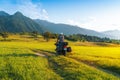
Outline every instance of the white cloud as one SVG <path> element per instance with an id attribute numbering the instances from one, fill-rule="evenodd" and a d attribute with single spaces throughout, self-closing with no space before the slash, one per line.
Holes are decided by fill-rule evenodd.
<path id="1" fill-rule="evenodd" d="M 17 11 L 19 11 L 23 13 L 24 15 L 33 19 L 46 19 L 44 20 L 48 19 L 47 20 L 49 19 L 48 13 L 46 9 L 42 8 L 42 3 L 38 2 L 39 3 L 33 3 L 32 0 L 15 0 L 16 4 L 14 4 L 13 5 L 12 0 L 9 1 L 5 0 L 4 0 L 4 4 L 1 4 L 0 6 L 0 10 L 2 10 L 8 12 L 9 14 L 13 14 Z"/>
<path id="2" fill-rule="evenodd" d="M 76 21 L 72 19 L 68 19 L 67 22 L 67 24 L 74 25 L 80 26 L 78 25 L 80 25 L 79 22 Z"/>
<path id="3" fill-rule="evenodd" d="M 72 25 L 77 25 L 77 26 L 89 29 L 93 29 L 94 27 L 95 26 L 91 26 L 96 22 L 96 18 L 94 17 L 90 17 L 86 18 L 79 20 L 68 19 L 66 23 Z"/>
<path id="4" fill-rule="evenodd" d="M 112 14 L 114 13 L 109 14 L 105 13 L 107 14 L 96 16 L 90 16 L 83 18 L 82 18 L 78 20 L 72 19 L 68 19 L 66 23 L 69 24 L 74 25 L 78 25 L 76 26 L 82 27 L 88 29 L 99 31 L 113 30 L 117 29 L 120 30 L 120 17 L 118 13 L 116 14 Z"/>
<path id="5" fill-rule="evenodd" d="M 41 6 L 41 3 L 34 4 L 29 0 L 23 2 L 19 5 L 18 6 L 18 11 L 22 12 L 24 15 L 29 17 L 33 19 L 47 19 L 48 20 L 49 19 L 48 14 L 45 8 L 44 10 Z"/>
<path id="6" fill-rule="evenodd" d="M 43 18 L 48 20 L 49 19 L 48 12 L 44 9 L 42 9 L 42 16 Z"/>

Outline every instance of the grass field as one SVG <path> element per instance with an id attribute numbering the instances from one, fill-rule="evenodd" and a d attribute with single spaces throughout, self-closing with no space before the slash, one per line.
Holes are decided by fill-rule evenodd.
<path id="1" fill-rule="evenodd" d="M 77 47 L 77 48 L 75 47 L 74 51 L 75 49 L 75 54 L 71 56 L 73 58 L 87 63 L 101 68 L 114 72 L 120 74 L 120 64 L 119 66 L 120 62 L 120 48 L 118 47 Z"/>
<path id="2" fill-rule="evenodd" d="M 0 80 L 120 80 L 120 49 L 119 45 L 111 44 L 105 44 L 104 47 L 102 42 L 102 46 L 94 43 L 90 43 L 86 42 L 85 43 L 73 42 L 69 42 L 73 50 L 73 52 L 68 54 L 65 58 L 65 56 L 54 56 L 44 57 L 35 55 L 35 52 L 31 51 L 33 50 L 39 50 L 53 53 L 55 52 L 55 45 L 54 47 L 55 40 L 51 40 L 50 42 L 45 42 L 42 38 L 38 40 L 34 40 L 34 39 L 22 36 L 22 37 L 13 35 L 15 36 L 11 36 L 9 40 L 7 41 L 1 41 L 0 44 Z M 44 53 L 45 52 L 41 53 L 44 54 Z"/>

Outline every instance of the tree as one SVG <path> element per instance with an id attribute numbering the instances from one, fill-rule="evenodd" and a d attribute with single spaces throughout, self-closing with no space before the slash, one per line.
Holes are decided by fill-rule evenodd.
<path id="1" fill-rule="evenodd" d="M 49 41 L 51 37 L 51 33 L 47 31 L 48 32 L 46 32 L 43 34 L 44 38 L 47 42 Z"/>
<path id="2" fill-rule="evenodd" d="M 51 34 L 50 38 L 55 39 L 58 37 L 58 34 L 52 33 Z"/>
<path id="3" fill-rule="evenodd" d="M 34 31 L 31 33 L 31 37 L 32 35 L 34 39 L 37 39 L 39 34 L 37 31 Z"/>
<path id="4" fill-rule="evenodd" d="M 9 36 L 7 32 L 2 32 L 4 33 L 1 33 L 2 39 L 3 37 L 5 41 Z"/>

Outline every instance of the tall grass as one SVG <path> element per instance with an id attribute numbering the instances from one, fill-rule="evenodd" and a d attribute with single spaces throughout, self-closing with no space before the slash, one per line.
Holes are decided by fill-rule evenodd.
<path id="1" fill-rule="evenodd" d="M 33 52 L 28 48 L 23 45 L 25 44 L 19 43 L 14 43 L 14 44 L 10 42 L 10 43 L 8 42 L 4 42 L 6 43 L 0 43 L 1 44 L 3 45 L 0 45 L 0 64 L 1 62 L 0 67 L 0 80 L 61 80 L 62 78 L 53 71 L 52 70 L 49 66 L 48 60 L 46 58 L 35 56 Z"/>
<path id="2" fill-rule="evenodd" d="M 64 77 L 65 80 L 118 80 L 120 79 L 113 76 L 114 75 L 108 74 L 106 73 L 96 69 L 97 68 L 91 67 L 89 66 L 77 61 L 73 59 L 61 56 L 59 57 L 54 57 L 54 58 L 52 57 L 50 61 L 54 64 L 52 65 L 56 65 L 57 66 L 53 66 L 55 71 L 63 77 Z"/>
<path id="3" fill-rule="evenodd" d="M 118 47 L 74 47 L 74 52 L 75 54 L 69 57 L 71 57 L 75 59 L 88 62 L 88 64 L 89 64 L 93 63 L 92 64 L 107 70 L 118 73 L 119 75 L 120 73 L 120 48 Z"/>
<path id="4" fill-rule="evenodd" d="M 22 38 L 18 36 L 15 37 L 15 39 L 11 41 L 5 41 L 0 42 L 0 80 L 63 80 L 61 79 L 68 80 L 120 80 L 120 79 L 116 77 L 111 74 L 106 73 L 95 68 L 87 65 L 81 62 L 77 61 L 79 59 L 85 61 L 91 62 L 99 67 L 109 70 L 110 70 L 119 74 L 120 72 L 120 52 L 119 47 L 94 47 L 96 46 L 90 47 L 91 46 L 87 47 L 88 46 L 83 47 L 75 44 L 77 44 L 78 43 L 69 42 L 73 50 L 73 55 L 65 56 L 67 57 L 61 56 L 56 56 L 48 58 L 35 56 L 35 52 L 31 51 L 34 50 L 41 50 L 46 51 L 55 52 L 55 44 L 54 46 L 55 40 L 51 40 L 50 42 L 45 42 L 43 39 L 35 40 L 31 38 L 22 37 L 24 38 Z M 14 36 L 10 37 L 12 39 L 13 37 Z"/>

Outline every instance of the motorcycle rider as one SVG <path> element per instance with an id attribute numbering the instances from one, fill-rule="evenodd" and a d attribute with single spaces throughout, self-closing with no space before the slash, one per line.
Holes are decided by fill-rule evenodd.
<path id="1" fill-rule="evenodd" d="M 57 43 L 61 43 L 64 42 L 64 37 L 63 33 L 60 33 L 60 34 L 57 39 Z"/>
<path id="2" fill-rule="evenodd" d="M 62 33 L 61 32 L 57 39 L 58 46 L 57 47 L 58 50 L 62 50 L 62 46 L 64 41 L 64 34 Z"/>

